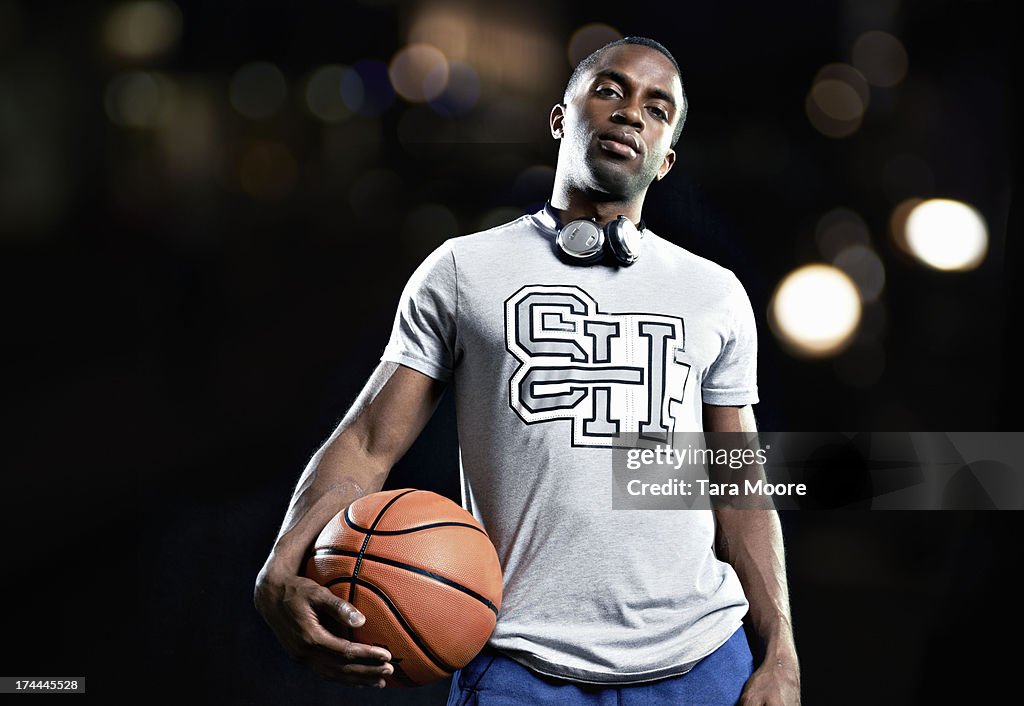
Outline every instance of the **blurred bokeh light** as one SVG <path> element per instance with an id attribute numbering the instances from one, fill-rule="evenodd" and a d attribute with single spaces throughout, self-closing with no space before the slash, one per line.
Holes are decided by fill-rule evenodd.
<path id="1" fill-rule="evenodd" d="M 902 82 L 908 71 L 908 56 L 903 44 L 894 36 L 884 31 L 873 30 L 864 33 L 858 37 L 852 48 L 852 63 L 872 85 L 887 88 L 895 86 Z"/>
<path id="2" fill-rule="evenodd" d="M 777 287 L 770 305 L 769 317 L 774 333 L 789 351 L 806 357 L 821 357 L 833 355 L 842 350 L 852 338 L 861 316 L 861 304 L 856 285 L 845 273 L 835 267 L 823 264 L 810 264 L 802 267 L 788 274 Z"/>
<path id="3" fill-rule="evenodd" d="M 603 23 L 590 23 L 581 27 L 574 32 L 568 43 L 567 52 L 569 64 L 574 67 L 587 56 L 606 44 L 624 37 L 618 29 Z"/>
<path id="4" fill-rule="evenodd" d="M 125 2 L 114 6 L 106 20 L 104 28 L 104 40 L 107 47 L 113 54 L 121 58 L 137 61 L 151 60 L 161 56 L 177 45 L 182 29 L 182 15 L 177 5 L 166 0 L 142 0 L 133 2 Z"/>
<path id="5" fill-rule="evenodd" d="M 105 104 L 107 114 L 110 120 L 119 126 L 135 128 L 152 128 L 159 122 L 162 108 L 169 99 L 170 84 L 152 72 L 138 71 L 130 71 L 115 76 L 107 85 Z"/>
<path id="6" fill-rule="evenodd" d="M 833 265 L 849 275 L 858 288 L 862 301 L 867 302 L 875 301 L 881 295 L 885 282 L 885 268 L 877 253 L 871 247 L 861 244 L 852 244 L 841 250 L 832 261 Z"/>
<path id="7" fill-rule="evenodd" d="M 173 99 L 166 101 L 160 112 L 162 118 L 156 128 L 158 141 L 168 176 L 176 182 L 198 184 L 217 176 L 222 168 L 224 145 L 218 130 L 218 115 L 211 99 L 201 84 L 184 83 L 173 92 Z"/>
<path id="8" fill-rule="evenodd" d="M 341 87 L 347 69 L 344 65 L 333 64 L 323 66 L 315 70 L 309 77 L 306 83 L 305 96 L 306 105 L 309 111 L 320 120 L 326 123 L 334 123 L 339 122 L 350 116 L 352 112 L 343 97 Z"/>
<path id="9" fill-rule="evenodd" d="M 251 119 L 263 119 L 274 115 L 282 108 L 287 98 L 288 89 L 287 80 L 282 71 L 273 62 L 257 61 L 242 66 L 235 72 L 230 81 L 229 94 L 231 105 L 242 115 Z"/>
<path id="10" fill-rule="evenodd" d="M 918 260 L 932 268 L 945 271 L 962 271 L 974 269 L 984 261 L 988 248 L 988 230 L 984 219 L 976 209 L 962 202 L 949 199 L 929 199 L 916 205 L 906 218 L 906 242 L 910 251 Z"/>
<path id="11" fill-rule="evenodd" d="M 818 219 L 815 228 L 815 237 L 819 251 L 825 259 L 832 260 L 842 251 L 852 246 L 868 246 L 870 242 L 870 234 L 862 216 L 850 209 L 842 207 L 838 207 L 827 212 Z"/>
<path id="12" fill-rule="evenodd" d="M 409 102 L 425 102 L 435 99 L 443 93 L 448 81 L 448 64 L 445 56 L 438 48 L 425 44 L 412 44 L 401 49 L 392 59 L 389 66 L 389 76 L 394 90 Z"/>
<path id="13" fill-rule="evenodd" d="M 472 110 L 478 104 L 481 89 L 479 77 L 474 69 L 469 65 L 459 61 L 450 61 L 447 66 L 448 70 L 447 83 L 442 91 L 435 97 L 429 100 L 430 107 L 440 114 L 447 117 L 456 117 L 464 115 Z"/>
<path id="14" fill-rule="evenodd" d="M 438 48 L 448 60 L 464 62 L 468 56 L 471 31 L 469 21 L 465 14 L 456 8 L 440 6 L 431 8 L 415 21 L 408 35 L 408 41 L 412 44 L 424 44 Z"/>
<path id="15" fill-rule="evenodd" d="M 853 67 L 843 63 L 832 63 L 821 68 L 815 77 L 805 102 L 805 110 L 810 123 L 823 135 L 833 138 L 844 138 L 856 132 L 861 125 L 863 116 L 869 104 L 869 87 L 867 81 L 859 71 Z"/>
<path id="16" fill-rule="evenodd" d="M 892 240 L 898 251 L 913 258 L 913 254 L 908 243 L 906 226 L 908 218 L 912 212 L 924 199 L 916 197 L 910 197 L 902 201 L 894 207 L 888 219 L 889 233 Z"/>
<path id="17" fill-rule="evenodd" d="M 385 112 L 395 102 L 395 94 L 391 86 L 387 63 L 373 59 L 364 59 L 355 62 L 350 71 L 346 71 L 342 79 L 341 92 L 346 105 L 352 110 L 366 116 L 376 116 Z"/>

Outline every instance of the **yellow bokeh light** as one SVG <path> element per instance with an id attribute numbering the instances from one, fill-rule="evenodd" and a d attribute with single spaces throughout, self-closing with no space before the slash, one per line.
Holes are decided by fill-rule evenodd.
<path id="1" fill-rule="evenodd" d="M 814 128 L 824 135 L 833 138 L 844 138 L 856 132 L 861 125 L 864 114 L 868 107 L 870 95 L 868 82 L 856 68 L 843 63 L 832 63 L 821 68 L 815 77 L 805 102 L 805 108 L 808 119 Z"/>
<path id="2" fill-rule="evenodd" d="M 812 98 L 821 110 L 830 118 L 840 121 L 850 121 L 859 120 L 863 115 L 864 107 L 855 89 L 845 82 L 833 79 L 827 79 L 816 83 L 812 89 Z"/>
<path id="3" fill-rule="evenodd" d="M 822 264 L 812 264 L 800 268 L 787 275 L 775 290 L 770 306 L 769 319 L 773 332 L 789 351 L 796 355 L 808 357 L 823 357 L 836 354 L 847 346 L 855 334 L 861 315 L 861 302 L 856 285 L 844 272 L 833 266 Z"/>

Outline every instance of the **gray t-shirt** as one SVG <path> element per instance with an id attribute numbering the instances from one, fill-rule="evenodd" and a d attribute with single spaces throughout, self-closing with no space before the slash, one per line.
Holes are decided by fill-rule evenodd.
<path id="1" fill-rule="evenodd" d="M 612 510 L 611 457 L 617 433 L 653 435 L 702 429 L 702 403 L 739 406 L 757 402 L 755 323 L 749 300 L 737 278 L 728 270 L 646 231 L 641 258 L 628 268 L 602 263 L 585 266 L 565 262 L 554 241 L 559 224 L 550 208 L 492 229 L 446 241 L 420 265 L 404 289 L 390 340 L 382 357 L 443 381 L 453 381 L 458 423 L 464 505 L 481 521 L 495 545 L 504 574 L 503 604 L 489 644 L 538 672 L 581 682 L 631 684 L 681 674 L 725 642 L 740 625 L 748 605 L 734 570 L 713 554 L 714 518 L 709 510 Z"/>

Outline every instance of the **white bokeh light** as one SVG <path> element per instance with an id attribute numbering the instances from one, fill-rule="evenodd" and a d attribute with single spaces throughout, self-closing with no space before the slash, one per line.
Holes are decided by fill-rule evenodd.
<path id="1" fill-rule="evenodd" d="M 797 269 L 784 278 L 774 293 L 770 307 L 770 320 L 774 333 L 787 348 L 796 354 L 812 357 L 823 357 L 838 353 L 849 343 L 857 329 L 861 314 L 861 303 L 856 285 L 844 272 L 830 265 L 812 264 Z"/>
<path id="2" fill-rule="evenodd" d="M 920 203 L 910 212 L 905 225 L 905 234 L 907 246 L 911 254 L 929 267 L 944 271 L 960 271 L 974 269 L 984 260 L 988 246 L 988 235 L 986 223 L 978 211 L 965 203 L 948 199 L 929 199 Z"/>
<path id="3" fill-rule="evenodd" d="M 435 47 L 425 44 L 411 44 L 398 51 L 391 60 L 388 71 L 391 84 L 397 93 L 410 102 L 425 102 L 435 99 L 443 93 L 447 85 L 449 72 L 448 61 L 444 54 Z"/>

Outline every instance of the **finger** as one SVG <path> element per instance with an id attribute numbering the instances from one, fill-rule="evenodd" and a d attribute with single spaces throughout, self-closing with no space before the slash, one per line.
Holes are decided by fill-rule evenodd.
<path id="1" fill-rule="evenodd" d="M 331 659 L 345 663 L 355 663 L 373 666 L 390 662 L 392 655 L 386 648 L 355 642 L 339 637 L 322 627 L 318 627 L 314 632 L 313 637 L 319 647 L 328 652 Z"/>
<path id="2" fill-rule="evenodd" d="M 377 687 L 384 684 L 384 678 L 393 673 L 393 667 L 389 664 L 385 674 L 381 671 L 383 667 L 369 667 L 365 665 L 351 665 L 340 663 L 334 658 L 320 656 L 308 664 L 316 672 L 322 676 L 337 682 L 352 686 Z M 351 670 L 364 670 L 369 669 L 374 671 L 367 673 Z"/>
<path id="3" fill-rule="evenodd" d="M 361 627 L 365 622 L 365 617 L 350 603 L 333 594 L 329 589 L 324 588 L 317 591 L 311 596 L 310 601 L 312 606 L 339 621 L 342 625 L 350 627 Z"/>
<path id="4" fill-rule="evenodd" d="M 393 656 L 384 648 L 352 642 L 336 635 L 321 625 L 315 636 L 317 643 L 342 654 L 346 660 L 375 660 L 389 662 Z M 358 627 L 365 623 L 365 617 L 350 603 L 333 594 L 328 589 L 324 588 L 313 594 L 310 599 L 311 605 L 347 626 Z"/>
<path id="5" fill-rule="evenodd" d="M 378 678 L 389 676 L 394 672 L 393 666 L 389 663 L 384 664 L 371 665 L 353 664 L 347 664 L 341 667 L 341 671 L 345 674 L 353 676 L 361 676 Z"/>

